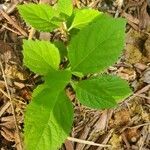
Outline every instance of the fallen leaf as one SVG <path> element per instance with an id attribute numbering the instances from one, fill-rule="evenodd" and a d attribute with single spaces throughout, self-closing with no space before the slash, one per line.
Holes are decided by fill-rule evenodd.
<path id="1" fill-rule="evenodd" d="M 7 127 L 2 127 L 0 131 L 1 135 L 7 140 L 10 141 L 14 141 L 15 137 L 14 136 L 14 131 L 12 131 L 6 128 Z"/>

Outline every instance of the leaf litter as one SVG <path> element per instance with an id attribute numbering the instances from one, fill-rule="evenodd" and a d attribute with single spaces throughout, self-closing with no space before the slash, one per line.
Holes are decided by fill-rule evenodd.
<path id="1" fill-rule="evenodd" d="M 145 1 L 126 1 L 122 4 L 118 5 L 119 0 L 115 1 L 110 0 L 106 1 L 103 0 L 93 1 L 88 0 L 84 1 L 74 0 L 74 5 L 77 7 L 90 6 L 102 11 L 108 12 L 114 16 L 118 15 L 123 16 L 128 20 L 126 44 L 124 54 L 118 62 L 118 63 L 108 70 L 109 73 L 117 75 L 129 81 L 134 92 L 137 93 L 142 89 L 144 90 L 128 101 L 128 98 L 115 109 L 109 110 L 100 110 L 98 111 L 89 109 L 77 103 L 72 92 L 68 90 L 68 94 L 72 99 L 75 110 L 74 125 L 71 136 L 75 138 L 82 139 L 86 141 L 92 141 L 96 143 L 112 145 L 111 147 L 105 148 L 93 146 L 87 144 L 83 144 L 70 141 L 67 140 L 61 149 L 72 150 L 81 150 L 120 149 L 138 149 L 149 149 L 150 123 L 150 114 L 149 110 L 150 106 L 150 88 L 145 89 L 144 88 L 150 83 L 150 75 L 149 71 L 150 65 L 150 29 L 149 18 L 150 16 L 149 11 L 150 7 L 149 0 Z M 5 73 L 8 79 L 8 83 L 15 110 L 15 114 L 17 119 L 17 123 L 21 136 L 23 132 L 23 118 L 25 109 L 30 100 L 32 90 L 41 82 L 40 78 L 22 67 L 22 56 L 20 55 L 21 47 L 20 49 L 21 41 L 26 36 L 20 32 L 20 35 L 8 29 L 12 28 L 16 31 L 16 25 L 12 24 L 4 18 L 2 20 L 2 24 L 5 24 L 7 28 L 1 27 L 0 30 L 1 33 L 0 38 L 0 55 L 4 68 Z M 0 123 L 0 148 L 5 150 L 18 149 L 17 144 L 15 139 L 16 133 L 14 126 L 13 114 L 8 99 L 2 73 L 0 73 L 0 110 L 1 114 Z M 29 28 L 25 26 L 23 22 L 20 20 L 15 8 L 10 15 L 8 12 L 9 17 L 16 19 L 20 29 L 24 28 L 26 34 L 29 32 Z M 59 38 L 60 34 L 56 34 L 53 38 Z M 50 39 L 53 35 L 45 37 Z"/>

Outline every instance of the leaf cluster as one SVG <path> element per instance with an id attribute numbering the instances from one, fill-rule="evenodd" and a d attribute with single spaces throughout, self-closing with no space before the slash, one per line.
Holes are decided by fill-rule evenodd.
<path id="1" fill-rule="evenodd" d="M 70 37 L 67 45 L 52 43 L 47 41 L 31 40 L 23 40 L 23 46 L 24 64 L 32 71 L 43 76 L 44 82 L 43 84 L 38 86 L 33 92 L 32 101 L 26 109 L 25 118 L 25 141 L 26 149 L 31 150 L 54 150 L 58 149 L 70 133 L 73 121 L 73 107 L 71 102 L 66 95 L 65 89 L 68 84 L 72 86 L 80 103 L 88 107 L 96 109 L 102 109 L 115 107 L 119 101 L 129 95 L 131 91 L 126 81 L 116 76 L 104 74 L 103 73 L 109 66 L 114 64 L 120 55 L 124 45 L 125 31 L 125 25 L 126 23 L 124 19 L 115 19 L 105 14 L 89 8 L 79 9 L 74 9 L 71 0 L 59 0 L 57 4 L 53 7 L 45 4 L 26 4 L 18 6 L 19 12 L 26 22 L 39 31 L 50 32 L 57 28 L 62 28 Z M 60 63 L 62 62 L 62 58 L 66 58 L 69 62 L 68 66 L 62 69 L 60 67 Z M 84 80 L 81 78 L 86 75 L 92 74 L 94 75 Z M 78 76 L 80 80 L 76 81 L 73 80 L 72 75 Z M 98 76 L 94 76 L 95 73 L 101 73 Z"/>

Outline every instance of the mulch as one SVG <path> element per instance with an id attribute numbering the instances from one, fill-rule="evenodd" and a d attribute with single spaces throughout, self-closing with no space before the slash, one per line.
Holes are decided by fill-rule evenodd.
<path id="1" fill-rule="evenodd" d="M 108 13 L 114 17 L 121 17 L 126 18 L 127 22 L 126 31 L 126 44 L 122 56 L 114 66 L 108 67 L 110 68 L 106 71 L 111 74 L 117 75 L 129 82 L 133 91 L 132 95 L 119 104 L 116 108 L 108 110 L 93 110 L 83 106 L 77 102 L 73 93 L 68 88 L 68 92 L 74 104 L 74 108 L 75 112 L 73 129 L 70 135 L 71 139 L 68 138 L 62 146 L 61 150 L 142 150 L 150 150 L 150 0 L 80 0 L 73 0 L 74 6 L 80 8 L 87 6 L 91 7 L 100 11 Z M 25 23 L 20 17 L 16 8 L 17 4 L 32 2 L 38 3 L 38 0 L 30 1 L 21 0 L 19 1 L 11 0 L 13 1 L 2 0 L 0 3 L 0 146 L 1 150 L 23 150 L 23 122 L 25 109 L 27 105 L 31 100 L 31 95 L 34 88 L 41 83 L 41 78 L 28 70 L 22 63 L 22 39 L 30 37 L 34 37 L 42 39 L 51 40 L 54 38 L 61 38 L 60 33 L 43 33 L 35 32 L 28 26 Z M 56 1 L 48 0 L 41 0 L 41 2 L 46 3 L 54 4 Z M 102 144 L 102 146 L 93 146 L 90 140 L 95 144 Z M 75 139 L 80 139 L 77 143 Z"/>

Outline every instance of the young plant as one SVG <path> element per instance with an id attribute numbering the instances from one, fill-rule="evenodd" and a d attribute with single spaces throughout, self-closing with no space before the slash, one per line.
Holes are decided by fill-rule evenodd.
<path id="1" fill-rule="evenodd" d="M 71 102 L 66 95 L 66 86 L 72 86 L 75 92 L 76 96 L 80 103 L 88 107 L 96 109 L 103 109 L 115 107 L 119 101 L 128 96 L 131 92 L 127 82 L 114 75 L 102 74 L 108 67 L 116 62 L 122 51 L 124 45 L 125 31 L 125 25 L 126 23 L 124 19 L 115 19 L 105 14 L 89 8 L 79 9 L 74 9 L 70 0 L 59 0 L 57 4 L 53 7 L 45 4 L 27 4 L 18 6 L 19 12 L 25 21 L 37 30 L 42 31 L 50 32 L 57 28 L 62 28 L 68 39 L 67 47 L 62 43 L 58 47 L 57 44 L 46 41 L 32 40 L 23 40 L 23 48 L 24 64 L 34 72 L 43 76 L 44 83 L 36 88 L 33 93 L 31 102 L 26 109 L 24 134 L 25 138 L 25 148 L 28 150 L 55 150 L 61 147 L 62 144 L 69 134 L 71 130 L 73 121 L 73 107 Z M 60 69 L 60 64 L 63 58 L 67 58 L 69 63 L 67 67 Z M 79 80 L 74 81 L 72 76 L 79 76 Z M 85 80 L 81 77 L 89 75 L 92 75 Z M 100 73 L 96 77 L 95 73 Z M 61 51 L 62 48 L 65 51 Z"/>

